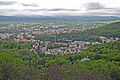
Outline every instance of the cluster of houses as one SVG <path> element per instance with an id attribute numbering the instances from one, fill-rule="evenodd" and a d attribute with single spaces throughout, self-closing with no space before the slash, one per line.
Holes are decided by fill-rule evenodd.
<path id="1" fill-rule="evenodd" d="M 75 53 L 83 51 L 86 47 L 86 45 L 91 44 L 89 42 L 77 41 L 73 41 L 75 42 L 67 43 L 66 42 L 67 47 L 62 47 L 55 49 L 50 49 L 50 52 L 53 54 L 61 53 L 62 54 L 75 54 Z"/>
<path id="2" fill-rule="evenodd" d="M 34 35 L 26 34 L 27 36 L 31 39 L 28 39 L 24 38 L 24 36 L 25 34 L 21 33 L 17 35 L 17 38 L 14 38 L 15 43 L 16 42 L 20 42 L 31 43 L 31 47 L 30 51 L 36 52 L 39 51 L 44 52 L 46 54 L 60 54 L 58 53 L 63 54 L 73 54 L 83 51 L 85 48 L 86 50 L 87 45 L 92 44 L 92 45 L 97 44 L 102 44 L 98 42 L 93 42 L 77 41 L 73 41 L 69 40 L 66 38 L 59 38 L 59 40 L 56 40 L 58 39 L 54 36 L 49 37 L 48 40 L 49 41 L 46 41 L 34 40 Z M 116 38 L 108 37 L 100 36 L 99 38 L 101 39 L 102 43 L 107 42 L 114 42 L 120 40 L 120 38 Z M 14 34 L 10 34 L 4 33 L 6 34 L 0 33 L 0 39 L 5 39 L 9 38 L 11 35 L 15 35 Z M 59 45 L 61 44 L 65 46 L 54 47 L 56 48 L 50 48 L 49 45 Z M 63 42 L 60 42 L 61 41 Z"/>
<path id="3" fill-rule="evenodd" d="M 57 53 L 64 54 L 75 54 L 75 53 L 83 51 L 85 48 L 86 50 L 87 45 L 92 44 L 92 45 L 97 44 L 102 44 L 98 42 L 90 43 L 92 42 L 78 41 L 73 41 L 65 39 L 64 40 L 63 38 L 64 42 L 59 42 L 55 39 L 57 38 L 53 36 L 48 38 L 48 41 L 42 41 L 31 39 L 32 40 L 25 39 L 23 35 L 25 35 L 21 33 L 16 36 L 18 37 L 14 39 L 14 41 L 19 42 L 25 42 L 27 43 L 31 42 L 31 49 L 30 50 L 34 52 L 40 51 L 45 53 L 46 54 L 59 54 Z M 102 36 L 98 37 L 101 39 L 102 43 L 107 42 L 112 42 L 120 40 L 119 38 L 110 38 Z M 60 45 L 58 44 L 62 44 L 66 46 L 62 46 L 55 48 L 50 48 L 49 45 Z M 33 35 L 32 37 L 34 37 Z"/>
<path id="4" fill-rule="evenodd" d="M 15 37 L 14 41 L 17 42 L 27 42 L 28 43 L 32 41 L 30 40 L 25 39 L 22 33 L 21 33 L 17 35 L 17 40 Z"/>
<path id="5" fill-rule="evenodd" d="M 0 39 L 5 40 L 3 39 L 7 39 L 12 35 L 14 34 L 4 33 L 0 33 Z"/>
<path id="6" fill-rule="evenodd" d="M 47 41 L 44 41 L 46 42 L 35 40 L 37 41 L 32 41 L 32 45 L 30 46 L 32 46 L 31 51 L 37 52 L 35 51 L 41 51 L 45 53 L 46 54 L 59 54 L 57 53 L 62 54 L 74 54 L 82 51 L 88 47 L 86 46 L 91 44 L 92 45 L 98 44 L 102 44 L 98 42 L 92 42 L 78 41 L 71 41 L 65 42 L 67 41 L 63 42 L 57 42 L 55 37 L 50 37 L 49 39 L 51 40 Z M 107 42 L 112 42 L 120 40 L 119 38 L 109 38 L 102 36 L 98 37 L 101 39 L 102 43 Z M 57 45 L 62 44 L 66 46 L 62 46 L 55 48 L 51 48 L 48 46 L 52 44 L 53 45 Z"/>
<path id="7" fill-rule="evenodd" d="M 45 53 L 46 54 L 60 54 L 58 53 L 63 54 L 75 54 L 75 53 L 83 51 L 83 50 L 87 47 L 85 46 L 90 44 L 90 42 L 78 41 L 71 42 L 67 43 L 61 43 L 63 42 L 59 43 L 61 42 L 55 42 L 45 41 L 47 42 L 39 41 L 33 41 L 31 45 L 32 49 L 31 47 L 31 51 L 37 52 L 35 51 L 41 51 Z M 52 44 L 53 45 L 58 45 L 61 44 L 66 46 L 62 46 L 55 48 L 51 48 L 48 46 Z"/>
<path id="8" fill-rule="evenodd" d="M 111 37 L 107 37 L 101 36 L 98 38 L 100 38 L 102 43 L 109 42 L 114 42 L 120 40 L 120 38 L 116 37 L 115 38 Z"/>

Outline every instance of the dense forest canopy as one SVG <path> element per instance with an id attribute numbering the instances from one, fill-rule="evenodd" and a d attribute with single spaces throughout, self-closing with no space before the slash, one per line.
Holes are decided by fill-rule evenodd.
<path id="1" fill-rule="evenodd" d="M 21 43 L 21 44 L 14 42 L 4 42 L 0 42 L 0 73 L 1 71 L 0 78 L 2 80 L 119 80 L 120 78 L 120 41 L 116 41 L 118 42 L 113 42 L 101 44 L 90 46 L 85 50 L 82 52 L 75 54 L 64 55 L 60 54 L 56 55 L 47 54 L 47 55 L 40 52 L 35 53 L 28 51 L 29 46 L 28 45 L 28 44 Z M 86 60 L 82 61 L 85 58 L 90 60 Z M 13 45 L 14 43 L 14 47 Z"/>

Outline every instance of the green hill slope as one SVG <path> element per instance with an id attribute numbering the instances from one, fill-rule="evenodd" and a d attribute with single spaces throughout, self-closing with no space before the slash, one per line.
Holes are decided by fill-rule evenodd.
<path id="1" fill-rule="evenodd" d="M 120 39 L 120 22 L 113 22 L 115 23 L 108 24 L 104 26 L 98 28 L 90 29 L 92 30 L 88 30 L 81 32 L 83 31 L 78 32 L 64 33 L 60 34 L 48 35 L 38 35 L 37 34 L 36 39 L 46 41 L 44 40 L 48 40 L 48 37 L 51 36 L 56 36 L 58 40 L 59 39 L 62 38 L 66 38 L 70 40 L 74 40 L 72 41 L 76 40 L 85 41 L 100 41 L 99 36 L 112 37 L 119 37 Z"/>
<path id="2" fill-rule="evenodd" d="M 50 54 L 46 55 L 40 52 L 34 53 L 31 52 L 29 53 L 26 47 L 28 47 L 23 45 L 25 44 L 20 45 L 19 43 L 15 43 L 7 42 L 7 44 L 4 44 L 2 41 L 0 44 L 0 72 L 1 72 L 0 76 L 0 80 L 120 80 L 120 41 L 116 41 L 118 42 L 113 42 L 95 45 L 90 46 L 84 51 L 76 54 L 62 55 L 52 55 Z M 23 47 L 24 48 L 19 49 L 19 47 L 11 47 L 13 44 L 16 45 Z M 82 61 L 80 60 L 87 58 L 87 55 L 90 60 Z"/>
<path id="3" fill-rule="evenodd" d="M 113 37 L 120 37 L 120 22 L 116 22 L 114 23 L 113 23 L 106 25 L 102 27 L 96 28 L 98 29 L 89 30 L 85 31 L 91 34 L 100 36 Z"/>
<path id="4" fill-rule="evenodd" d="M 109 24 L 101 27 L 89 30 L 84 31 L 82 32 L 70 33 L 60 34 L 56 36 L 61 37 L 62 36 L 63 37 L 67 37 L 68 39 L 75 40 L 90 41 L 100 41 L 99 36 L 112 37 L 119 37 L 120 39 L 120 22 L 116 22 Z"/>

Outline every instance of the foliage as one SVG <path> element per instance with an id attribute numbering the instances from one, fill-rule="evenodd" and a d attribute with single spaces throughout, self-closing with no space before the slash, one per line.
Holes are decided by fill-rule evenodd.
<path id="1" fill-rule="evenodd" d="M 101 44 L 90 46 L 84 51 L 76 54 L 62 55 L 63 54 L 54 55 L 48 54 L 48 55 L 41 52 L 34 53 L 29 51 L 28 52 L 29 47 L 28 44 L 24 43 L 8 42 L 0 42 L 0 79 L 3 80 L 49 80 L 47 79 L 52 80 L 119 80 L 120 78 L 120 41 L 116 42 L 113 42 Z M 88 56 L 88 57 L 91 61 L 81 61 L 81 59 L 82 59 Z"/>

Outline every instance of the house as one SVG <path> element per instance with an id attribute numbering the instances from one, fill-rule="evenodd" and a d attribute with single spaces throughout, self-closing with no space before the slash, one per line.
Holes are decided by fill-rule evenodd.
<path id="1" fill-rule="evenodd" d="M 86 58 L 81 59 L 81 61 L 91 61 L 88 57 Z"/>
<path id="2" fill-rule="evenodd" d="M 53 54 L 51 52 L 47 52 L 46 50 L 45 54 Z"/>

